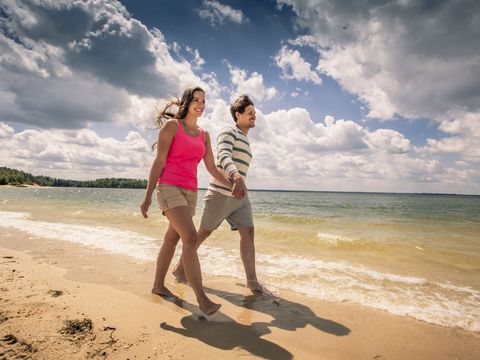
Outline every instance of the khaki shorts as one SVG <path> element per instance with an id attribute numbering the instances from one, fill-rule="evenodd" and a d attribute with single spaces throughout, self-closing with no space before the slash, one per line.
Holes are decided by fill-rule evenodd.
<path id="1" fill-rule="evenodd" d="M 252 210 L 248 195 L 241 199 L 237 199 L 233 197 L 225 195 L 215 191 L 208 190 L 205 195 L 204 200 L 204 205 L 202 213 L 200 227 L 210 230 L 215 230 L 226 219 L 230 225 L 232 230 L 237 230 L 241 228 L 253 227 L 253 217 Z"/>
<path id="2" fill-rule="evenodd" d="M 193 190 L 184 189 L 173 185 L 165 184 L 157 184 L 157 200 L 160 207 L 164 215 L 166 211 L 179 206 L 185 206 L 189 208 L 192 218 L 195 214 L 197 199 L 197 192 Z"/>

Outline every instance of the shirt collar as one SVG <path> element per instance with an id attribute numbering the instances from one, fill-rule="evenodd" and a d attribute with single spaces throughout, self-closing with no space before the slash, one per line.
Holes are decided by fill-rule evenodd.
<path id="1" fill-rule="evenodd" d="M 236 130 L 240 132 L 245 136 L 248 136 L 238 127 L 237 123 L 235 126 Z"/>

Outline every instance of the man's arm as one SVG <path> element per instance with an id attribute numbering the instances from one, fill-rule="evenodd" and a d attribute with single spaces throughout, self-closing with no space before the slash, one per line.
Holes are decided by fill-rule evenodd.
<path id="1" fill-rule="evenodd" d="M 216 166 L 214 160 L 213 151 L 212 153 L 210 138 L 209 133 L 204 131 L 206 151 L 203 160 L 207 170 L 217 181 L 221 182 L 225 186 L 229 187 L 232 185 L 228 182 L 230 181 L 224 177 L 223 173 L 220 172 Z"/>
<path id="2" fill-rule="evenodd" d="M 217 138 L 217 156 L 219 161 L 219 165 L 228 173 L 228 177 L 233 185 L 232 189 L 232 193 L 236 198 L 240 198 L 244 196 L 246 192 L 246 187 L 243 179 L 235 165 L 232 159 L 232 155 L 234 143 L 236 140 L 236 136 L 233 129 L 228 128 L 224 128 Z"/>

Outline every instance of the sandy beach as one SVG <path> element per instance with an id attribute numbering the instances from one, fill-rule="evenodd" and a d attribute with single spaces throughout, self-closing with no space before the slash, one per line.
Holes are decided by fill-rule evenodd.
<path id="1" fill-rule="evenodd" d="M 237 279 L 209 276 L 203 280 L 213 300 L 223 303 L 220 312 L 210 317 L 204 317 L 196 306 L 191 289 L 170 279 L 170 287 L 180 298 L 174 302 L 149 294 L 154 264 L 139 263 L 127 258 L 65 242 L 32 238 L 19 231 L 12 230 L 0 237 L 0 304 L 0 359 L 26 358 L 35 359 L 76 359 L 101 358 L 124 359 L 223 359 L 227 358 L 312 359 L 476 359 L 480 351 L 480 334 L 456 328 L 441 327 L 406 317 L 400 317 L 354 304 L 317 301 L 288 291 L 273 289 L 274 296 L 252 295 Z"/>

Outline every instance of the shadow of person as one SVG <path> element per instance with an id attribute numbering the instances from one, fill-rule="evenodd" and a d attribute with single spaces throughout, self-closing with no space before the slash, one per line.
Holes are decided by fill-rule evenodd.
<path id="1" fill-rule="evenodd" d="M 310 325 L 324 332 L 338 336 L 346 336 L 352 331 L 347 327 L 335 321 L 318 317 L 310 308 L 304 305 L 283 299 L 273 295 L 267 295 L 257 294 L 245 295 L 218 290 L 205 287 L 205 291 L 225 299 L 235 305 L 260 312 L 270 315 L 274 319 L 269 323 L 255 323 L 258 329 L 262 324 L 267 327 L 274 326 L 285 330 L 292 331 Z"/>
<path id="2" fill-rule="evenodd" d="M 191 313 L 193 317 L 201 320 L 205 320 L 213 316 L 219 317 L 217 316 L 222 312 L 218 311 L 211 315 L 207 315 L 200 310 L 199 306 L 191 303 L 186 300 L 176 296 L 165 296 L 156 294 L 152 294 L 152 298 L 153 298 L 155 302 L 162 303 L 166 303 L 165 302 L 174 304 L 177 307 Z"/>
<path id="3" fill-rule="evenodd" d="M 267 359 L 274 359 L 285 360 L 293 358 L 292 354 L 285 349 L 276 344 L 261 338 L 266 332 L 259 331 L 249 326 L 240 324 L 225 315 L 226 321 L 218 322 L 205 321 L 200 321 L 202 317 L 199 318 L 194 315 L 182 317 L 181 322 L 183 328 L 172 326 L 164 322 L 159 325 L 163 330 L 174 332 L 183 336 L 197 339 L 208 345 L 224 350 L 232 350 L 236 348 L 240 348 L 254 355 Z"/>

